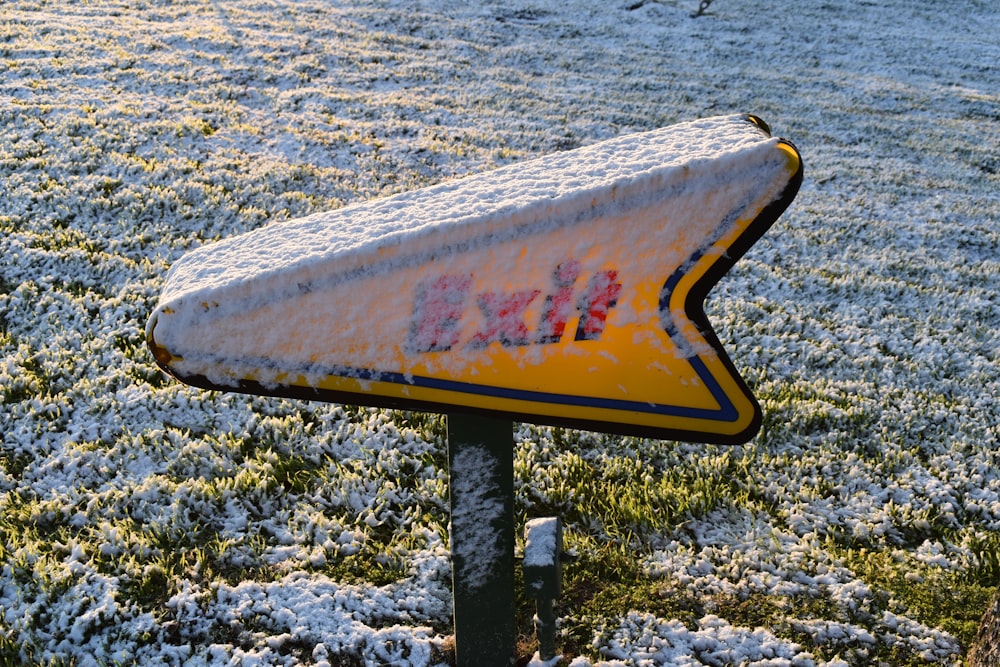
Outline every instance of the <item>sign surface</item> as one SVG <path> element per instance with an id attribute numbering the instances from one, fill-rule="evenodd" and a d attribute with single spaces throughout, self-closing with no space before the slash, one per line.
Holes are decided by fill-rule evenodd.
<path id="1" fill-rule="evenodd" d="M 404 194 L 265 227 L 188 253 L 171 269 L 158 306 L 147 324 L 147 340 L 160 366 L 183 381 L 206 388 L 445 412 L 480 412 L 519 420 L 657 437 L 726 443 L 746 442 L 759 429 L 760 409 L 719 343 L 702 311 L 706 293 L 785 209 L 796 193 L 803 174 L 799 154 L 792 144 L 773 137 L 760 119 L 740 115 L 707 119 L 619 138 Z"/>

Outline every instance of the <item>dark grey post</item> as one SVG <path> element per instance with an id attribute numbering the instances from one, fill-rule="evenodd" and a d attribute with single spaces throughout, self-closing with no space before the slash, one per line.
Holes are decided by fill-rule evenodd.
<path id="1" fill-rule="evenodd" d="M 561 595 L 562 526 L 559 517 L 547 517 L 529 520 L 525 528 L 525 547 L 522 567 L 526 594 L 536 600 L 536 612 L 535 621 L 536 635 L 539 645 L 539 657 L 543 660 L 551 660 L 556 657 L 556 616 L 554 610 L 554 600 Z"/>
<path id="2" fill-rule="evenodd" d="M 450 413 L 447 418 L 450 480 L 451 528 L 451 549 L 453 568 L 453 593 L 457 667 L 509 667 L 515 664 L 514 542 L 513 437 L 513 425 L 511 421 Z"/>

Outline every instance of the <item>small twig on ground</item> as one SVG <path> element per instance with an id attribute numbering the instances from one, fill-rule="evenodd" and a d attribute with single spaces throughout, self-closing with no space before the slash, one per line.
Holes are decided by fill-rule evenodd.
<path id="1" fill-rule="evenodd" d="M 695 13 L 691 14 L 692 18 L 696 18 L 705 14 L 712 0 L 700 0 L 699 7 Z M 628 11 L 633 11 L 641 8 L 651 2 L 658 2 L 661 0 L 637 0 L 637 1 L 629 5 L 625 9 Z"/>
<path id="2" fill-rule="evenodd" d="M 700 0 L 699 7 L 697 11 L 693 15 L 692 13 L 692 18 L 696 18 L 705 14 L 712 0 Z"/>

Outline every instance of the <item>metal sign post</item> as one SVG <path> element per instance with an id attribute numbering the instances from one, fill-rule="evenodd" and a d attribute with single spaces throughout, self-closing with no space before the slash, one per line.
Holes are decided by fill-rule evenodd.
<path id="1" fill-rule="evenodd" d="M 453 413 L 448 415 L 448 433 L 451 521 L 451 541 L 456 658 L 458 667 L 507 667 L 515 664 L 514 535 L 513 424 L 507 420 Z"/>
<path id="2" fill-rule="evenodd" d="M 556 657 L 555 633 L 556 629 L 556 617 L 553 606 L 561 591 L 562 527 L 559 517 L 543 517 L 527 521 L 525 528 L 524 558 L 522 565 L 525 590 L 527 596 L 535 600 L 537 608 L 535 618 L 536 637 L 539 644 L 539 657 L 543 660 L 550 660 Z"/>

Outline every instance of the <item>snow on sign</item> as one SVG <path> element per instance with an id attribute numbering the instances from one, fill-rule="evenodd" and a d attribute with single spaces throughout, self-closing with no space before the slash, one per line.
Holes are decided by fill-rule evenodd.
<path id="1" fill-rule="evenodd" d="M 181 380 L 202 387 L 400 408 L 486 413 L 521 420 L 621 433 L 725 443 L 745 442 L 759 429 L 760 410 L 705 319 L 702 302 L 711 287 L 787 207 L 798 189 L 802 172 L 799 154 L 789 142 L 771 137 L 766 124 L 752 116 L 732 114 L 623 137 L 407 193 L 265 227 L 188 253 L 174 265 L 147 328 L 148 343 L 160 366 Z"/>

